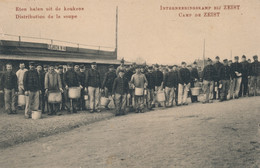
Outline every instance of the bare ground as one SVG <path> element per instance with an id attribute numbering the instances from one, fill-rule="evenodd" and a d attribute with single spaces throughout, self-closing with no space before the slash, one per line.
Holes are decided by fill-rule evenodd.
<path id="1" fill-rule="evenodd" d="M 251 97 L 219 103 L 207 104 L 192 104 L 187 106 L 149 112 L 142 114 L 133 114 L 95 123 L 75 129 L 72 131 L 48 137 L 0 150 L 0 168 L 18 167 L 20 168 L 37 167 L 51 167 L 58 168 L 62 167 L 85 168 L 83 167 L 96 168 L 134 167 L 141 168 L 205 168 L 260 168 L 260 97 Z"/>

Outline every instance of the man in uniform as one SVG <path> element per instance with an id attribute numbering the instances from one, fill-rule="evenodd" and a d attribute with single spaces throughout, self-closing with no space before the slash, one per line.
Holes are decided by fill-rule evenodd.
<path id="1" fill-rule="evenodd" d="M 188 105 L 187 101 L 188 93 L 188 92 L 190 88 L 191 75 L 189 70 L 190 69 L 186 68 L 186 62 L 182 62 L 181 65 L 181 70 L 180 68 L 179 73 L 178 77 L 179 75 L 178 86 L 178 105 Z"/>
<path id="2" fill-rule="evenodd" d="M 220 97 L 219 83 L 219 79 L 217 75 L 215 78 L 213 90 L 213 99 L 219 99 Z M 215 57 L 215 61 L 214 65 L 213 65 L 216 71 L 217 73 L 223 65 L 220 61 L 220 60 L 219 56 L 217 56 Z"/>
<path id="3" fill-rule="evenodd" d="M 112 92 L 114 80 L 115 80 L 117 76 L 113 65 L 110 65 L 109 67 L 109 71 L 105 73 L 105 75 L 102 85 L 102 89 L 104 89 L 105 97 L 108 98 L 111 96 L 112 96 Z M 104 107 L 108 110 L 109 110 L 108 106 Z"/>
<path id="4" fill-rule="evenodd" d="M 38 74 L 35 68 L 35 64 L 34 62 L 30 62 L 29 65 L 29 70 L 25 72 L 24 77 L 24 82 L 25 95 L 28 96 L 29 96 L 29 103 L 28 108 L 25 108 L 25 118 L 27 118 L 27 119 L 31 117 L 31 112 L 39 109 L 39 101 L 40 87 L 40 83 Z"/>
<path id="5" fill-rule="evenodd" d="M 7 65 L 6 63 L 6 70 L 7 70 L 1 77 L 0 86 L 0 90 L 5 92 L 4 93 L 5 109 L 6 113 L 11 114 L 16 114 L 16 104 L 15 106 L 17 92 L 18 92 L 17 78 L 16 74 L 12 71 L 12 66 L 9 62 Z"/>
<path id="6" fill-rule="evenodd" d="M 158 91 L 163 89 L 163 75 L 162 71 L 159 70 L 159 65 L 157 64 L 155 64 L 154 67 L 153 75 L 155 88 L 154 93 L 155 91 L 155 97 Z M 156 101 L 156 97 L 155 99 L 154 97 L 152 104 L 152 107 L 155 107 L 155 103 L 157 102 L 160 107 L 160 103 Z"/>
<path id="7" fill-rule="evenodd" d="M 148 67 L 148 71 L 145 75 L 148 82 L 147 89 L 147 106 L 150 111 L 152 108 L 152 104 L 154 97 L 154 92 L 155 84 L 153 74 L 153 67 L 151 66 Z"/>
<path id="8" fill-rule="evenodd" d="M 86 86 L 86 90 L 88 93 L 90 97 L 90 112 L 92 113 L 96 111 L 97 112 L 101 112 L 101 110 L 99 108 L 100 95 L 101 81 L 99 72 L 97 70 L 97 66 L 96 62 L 92 62 L 91 67 L 92 68 L 88 70 L 86 74 L 85 85 Z"/>
<path id="9" fill-rule="evenodd" d="M 206 103 L 211 103 L 214 101 L 212 100 L 213 98 L 214 81 L 217 73 L 216 70 L 212 64 L 212 60 L 210 59 L 208 59 L 207 62 L 207 66 L 204 67 L 203 72 L 203 87 L 204 97 L 204 101 L 202 102 L 203 104 Z"/>
<path id="10" fill-rule="evenodd" d="M 173 70 L 173 66 L 172 66 L 167 67 L 169 68 L 169 72 L 165 75 L 164 82 L 163 82 L 165 87 L 166 101 L 166 106 L 168 107 L 172 107 L 173 105 L 173 101 L 176 94 L 175 95 L 175 90 L 178 84 L 178 74 L 176 74 Z M 149 85 L 149 80 L 148 83 Z"/>
<path id="11" fill-rule="evenodd" d="M 242 63 L 241 61 L 242 67 L 242 79 L 239 93 L 239 97 L 243 96 L 245 97 L 247 95 L 248 91 L 248 84 L 249 68 L 249 63 L 248 63 L 245 55 L 243 55 L 242 58 Z"/>
<path id="12" fill-rule="evenodd" d="M 230 94 L 235 96 L 233 97 L 236 99 L 240 98 L 239 97 L 240 85 L 241 85 L 242 77 L 242 65 L 243 64 L 239 63 L 239 57 L 237 56 L 235 56 L 234 59 L 235 60 L 234 63 L 231 64 L 231 76 L 233 81 L 232 86 L 233 84 L 232 88 L 231 93 L 233 90 L 233 95 L 232 93 Z M 232 97 L 231 98 L 232 100 Z"/>
<path id="13" fill-rule="evenodd" d="M 258 60 L 258 56 L 256 55 L 254 56 L 253 57 L 254 61 L 255 62 L 251 63 L 251 68 L 250 72 L 251 80 L 250 91 L 250 95 L 254 95 L 255 96 L 260 95 L 260 62 Z"/>
<path id="14" fill-rule="evenodd" d="M 192 64 L 191 77 L 191 88 L 195 87 L 195 83 L 199 81 L 199 76 L 197 68 L 197 62 L 195 62 Z M 191 95 L 191 99 L 192 103 L 198 102 L 198 97 L 196 96 Z"/>
<path id="15" fill-rule="evenodd" d="M 227 100 L 227 96 L 229 89 L 230 85 L 231 71 L 230 67 L 228 65 L 228 60 L 226 59 L 223 60 L 224 64 L 224 65 L 220 67 L 220 68 L 218 72 L 218 76 L 220 81 L 219 82 L 220 85 L 218 86 L 222 86 L 220 88 L 220 99 L 219 101 L 221 102 Z"/>

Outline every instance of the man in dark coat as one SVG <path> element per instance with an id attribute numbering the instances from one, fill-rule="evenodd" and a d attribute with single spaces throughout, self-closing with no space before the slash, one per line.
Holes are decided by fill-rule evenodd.
<path id="1" fill-rule="evenodd" d="M 213 95 L 213 99 L 219 99 L 220 97 L 219 82 L 219 77 L 216 75 L 214 83 Z M 214 65 L 213 65 L 216 71 L 217 73 L 223 65 L 220 61 L 220 60 L 219 56 L 217 56 L 215 57 L 215 61 Z"/>
<path id="2" fill-rule="evenodd" d="M 105 75 L 102 85 L 102 93 L 104 90 L 105 96 L 106 98 L 110 98 L 108 97 L 112 96 L 112 90 L 114 81 L 117 76 L 113 65 L 110 65 L 109 67 L 109 71 L 105 73 Z M 108 106 L 104 107 L 108 110 L 109 109 Z"/>
<path id="3" fill-rule="evenodd" d="M 1 76 L 0 85 L 0 90 L 3 91 L 4 91 L 4 97 L 5 107 L 5 111 L 9 114 L 16 114 L 16 107 L 15 105 L 16 97 L 18 90 L 17 76 L 16 75 L 12 70 L 12 66 L 9 62 L 7 65 L 6 63 L 6 69 L 7 71 Z"/>
<path id="4" fill-rule="evenodd" d="M 173 66 L 169 66 L 169 72 L 165 75 L 164 82 L 163 82 L 165 87 L 166 101 L 166 106 L 168 107 L 172 107 L 173 105 L 174 98 L 176 94 L 175 91 L 177 87 L 178 83 L 178 74 L 173 70 Z M 149 80 L 148 83 L 149 85 Z"/>
<path id="5" fill-rule="evenodd" d="M 30 62 L 29 65 L 29 70 L 25 72 L 24 77 L 24 84 L 25 96 L 29 96 L 27 99 L 29 104 L 25 109 L 25 118 L 30 118 L 31 116 L 31 112 L 39 109 L 39 96 L 41 88 L 39 77 L 39 76 L 35 68 L 35 64 L 34 62 Z"/>
<path id="6" fill-rule="evenodd" d="M 113 81 L 112 94 L 113 94 L 112 97 L 114 98 L 116 110 L 116 116 L 123 115 L 125 114 L 126 103 L 128 91 L 129 91 L 129 87 L 127 78 L 124 77 L 124 70 L 119 70 L 118 75 L 118 77 Z"/>
<path id="7" fill-rule="evenodd" d="M 39 103 L 39 109 L 43 110 L 42 111 L 42 113 L 45 113 L 45 94 L 44 83 L 45 75 L 42 69 L 42 67 L 39 63 L 36 67 L 37 72 L 39 77 L 40 88 Z"/>
<path id="8" fill-rule="evenodd" d="M 256 55 L 254 56 L 253 57 L 254 61 L 252 64 L 251 62 L 250 78 L 251 76 L 250 83 L 250 95 L 254 95 L 255 96 L 260 95 L 260 62 L 258 60 L 258 56 Z"/>
<path id="9" fill-rule="evenodd" d="M 195 62 L 192 64 L 191 77 L 191 88 L 195 87 L 195 83 L 199 81 L 199 76 L 197 68 L 197 62 Z M 191 95 L 191 99 L 192 103 L 198 102 L 198 100 L 197 96 L 195 96 Z"/>
<path id="10" fill-rule="evenodd" d="M 188 93 L 188 92 L 190 88 L 191 76 L 190 72 L 188 68 L 186 68 L 186 62 L 182 62 L 181 65 L 181 67 L 179 71 L 178 80 L 179 78 L 178 83 L 178 105 L 188 105 L 187 101 Z"/>
<path id="11" fill-rule="evenodd" d="M 239 63 L 239 57 L 237 56 L 235 56 L 234 59 L 235 60 L 234 63 L 231 64 L 231 76 L 233 81 L 232 85 L 231 96 L 231 100 L 233 95 L 234 97 L 234 98 L 238 99 L 239 98 L 240 84 L 241 86 L 242 76 L 242 65 L 243 64 Z M 232 92 L 233 90 L 233 94 Z"/>
<path id="12" fill-rule="evenodd" d="M 153 75 L 155 88 L 154 93 L 155 91 L 155 97 L 156 95 L 158 91 L 158 90 L 162 90 L 163 88 L 163 73 L 159 70 L 159 66 L 157 63 L 154 67 Z M 154 99 L 152 103 L 152 107 L 154 107 L 156 102 L 156 99 Z M 160 105 L 159 101 L 158 104 L 159 105 Z"/>
<path id="13" fill-rule="evenodd" d="M 204 99 L 203 103 L 211 103 L 214 101 L 212 100 L 213 98 L 214 81 L 217 74 L 216 70 L 212 64 L 212 60 L 210 59 L 208 59 L 207 62 L 207 66 L 204 67 L 203 72 L 202 79 L 203 77 L 203 85 Z"/>
<path id="14" fill-rule="evenodd" d="M 97 64 L 96 62 L 92 62 L 91 65 L 91 69 L 88 70 L 86 74 L 85 84 L 86 88 L 87 93 L 88 92 L 90 99 L 90 112 L 92 113 L 96 111 L 96 112 L 100 112 L 101 110 L 99 108 L 100 95 L 101 81 L 99 72 L 97 70 Z"/>
<path id="15" fill-rule="evenodd" d="M 64 79 L 65 89 L 64 93 L 68 98 L 68 91 L 70 87 L 79 87 L 83 88 L 82 87 L 80 83 L 80 81 L 77 74 L 73 69 L 73 65 L 74 64 L 70 63 L 66 66 L 68 67 L 68 72 L 67 70 L 64 74 L 63 81 Z M 70 103 L 69 100 L 67 103 L 68 109 L 67 109 L 69 113 L 71 112 L 76 113 L 77 111 L 76 109 L 77 101 L 76 99 L 72 99 Z"/>
<path id="16" fill-rule="evenodd" d="M 223 100 L 227 100 L 227 96 L 229 89 L 230 85 L 231 71 L 230 67 L 228 65 L 228 60 L 226 59 L 223 60 L 224 65 L 219 69 L 218 73 L 220 88 L 220 102 L 225 101 Z"/>
<path id="17" fill-rule="evenodd" d="M 244 96 L 244 98 L 247 94 L 248 92 L 248 78 L 250 69 L 249 68 L 249 63 L 248 63 L 245 55 L 243 55 L 242 58 L 242 63 L 241 61 L 242 67 L 242 79 L 239 93 L 239 97 Z"/>
<path id="18" fill-rule="evenodd" d="M 148 109 L 150 109 L 151 111 L 152 107 L 152 103 L 154 98 L 154 94 L 155 84 L 153 73 L 153 67 L 151 66 L 148 67 L 148 71 L 145 75 L 148 82 L 147 89 L 147 105 Z"/>

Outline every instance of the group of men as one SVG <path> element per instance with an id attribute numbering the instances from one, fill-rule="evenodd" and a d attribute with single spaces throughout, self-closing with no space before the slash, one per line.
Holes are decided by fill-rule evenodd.
<path id="1" fill-rule="evenodd" d="M 241 63 L 238 56 L 234 57 L 234 62 L 224 59 L 222 64 L 218 55 L 215 59 L 215 63 L 210 59 L 207 60 L 207 64 L 202 71 L 198 71 L 198 66 L 196 62 L 191 65 L 182 62 L 180 67 L 176 65 L 163 67 L 156 64 L 152 66 L 132 65 L 129 66 L 125 65 L 122 59 L 121 64 L 116 70 L 113 65 L 110 65 L 101 82 L 101 74 L 97 69 L 96 62 L 91 63 L 91 68 L 87 70 L 84 65 L 74 65 L 71 63 L 67 64 L 67 69 L 65 70 L 62 65 L 56 66 L 52 64 L 43 66 L 32 62 L 29 63 L 29 70 L 26 69 L 24 63 L 20 63 L 20 68 L 15 74 L 12 70 L 12 65 L 8 63 L 6 66 L 6 72 L 1 76 L 0 89 L 4 91 L 5 105 L 5 109 L 8 114 L 16 114 L 17 94 L 25 95 L 26 102 L 24 108 L 26 118 L 30 118 L 32 111 L 41 109 L 42 113 L 46 112 L 50 115 L 54 115 L 60 110 L 66 110 L 70 113 L 75 113 L 79 110 L 86 110 L 86 104 L 85 95 L 89 95 L 89 108 L 91 113 L 96 112 L 100 112 L 100 97 L 103 96 L 110 99 L 114 102 L 116 115 L 124 115 L 130 109 L 134 109 L 136 113 L 143 112 L 145 108 L 150 110 L 158 106 L 171 107 L 175 104 L 177 106 L 188 105 L 188 95 L 190 94 L 192 103 L 199 102 L 197 95 L 191 95 L 191 88 L 198 87 L 202 82 L 203 99 L 202 103 L 212 103 L 214 98 L 223 101 L 234 98 L 236 99 L 242 96 L 256 96 L 260 91 L 260 66 L 257 55 L 253 57 L 254 61 L 250 63 L 243 54 Z M 49 103 L 47 98 L 50 92 L 62 92 L 62 103 Z M 68 90 L 72 87 L 80 87 L 82 96 L 78 99 L 69 99 Z M 160 96 L 165 96 L 165 99 L 159 99 Z M 109 110 L 108 104 L 103 107 Z"/>

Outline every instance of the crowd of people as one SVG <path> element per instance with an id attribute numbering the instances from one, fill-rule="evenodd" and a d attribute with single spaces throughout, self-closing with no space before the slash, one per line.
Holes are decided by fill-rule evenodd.
<path id="1" fill-rule="evenodd" d="M 208 59 L 207 64 L 203 69 L 199 69 L 197 62 L 188 65 L 183 61 L 180 66 L 175 65 L 171 66 L 164 66 L 156 64 L 151 66 L 134 64 L 130 65 L 125 65 L 122 59 L 121 65 L 116 68 L 112 65 L 110 65 L 102 81 L 100 73 L 97 69 L 96 62 L 91 63 L 91 69 L 86 69 L 85 65 L 81 65 L 68 63 L 65 70 L 63 65 L 56 65 L 52 64 L 48 65 L 35 64 L 34 62 L 29 62 L 29 70 L 22 61 L 19 65 L 19 70 L 15 73 L 12 69 L 12 64 L 6 64 L 6 71 L 2 75 L 0 81 L 0 90 L 4 92 L 5 108 L 6 113 L 11 114 L 16 114 L 16 108 L 24 109 L 25 113 L 25 118 L 30 118 L 32 111 L 41 109 L 42 113 L 50 115 L 56 115 L 58 111 L 63 111 L 67 110 L 68 113 L 75 113 L 80 110 L 84 111 L 88 110 L 92 113 L 101 111 L 101 106 L 100 101 L 101 97 L 111 100 L 115 107 L 115 116 L 122 115 L 132 109 L 137 113 L 147 110 L 151 110 L 155 107 L 169 107 L 187 105 L 189 96 L 192 103 L 199 102 L 198 96 L 191 93 L 191 88 L 202 88 L 202 103 L 212 103 L 214 99 L 222 102 L 227 100 L 234 99 L 244 96 L 256 96 L 260 94 L 260 64 L 258 60 L 258 56 L 253 56 L 253 63 L 243 55 L 240 62 L 238 56 L 234 57 L 234 61 L 225 59 L 221 63 L 218 55 L 214 61 Z M 54 103 L 48 103 L 48 94 L 52 92 L 58 92 L 62 93 L 62 102 Z M 74 99 L 69 98 L 69 89 L 73 87 L 77 87 L 81 89 L 80 98 Z M 25 95 L 25 106 L 17 107 L 17 106 L 17 95 Z M 108 102 L 103 108 L 110 110 Z"/>

